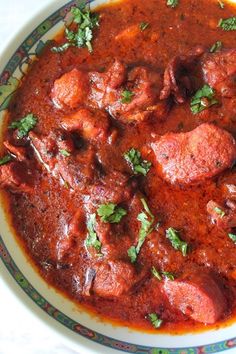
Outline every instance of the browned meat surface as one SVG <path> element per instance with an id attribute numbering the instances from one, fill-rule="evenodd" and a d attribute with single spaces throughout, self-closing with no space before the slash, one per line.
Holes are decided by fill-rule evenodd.
<path id="1" fill-rule="evenodd" d="M 99 110 L 94 111 L 86 109 L 81 109 L 78 111 L 70 115 L 64 117 L 61 123 L 63 128 L 69 131 L 76 131 L 84 138 L 89 140 L 93 140 L 99 139 L 97 140 L 105 142 L 108 136 L 109 123 L 109 119 L 108 115 L 104 112 Z"/>
<path id="2" fill-rule="evenodd" d="M 133 287 L 137 280 L 137 278 L 134 266 L 132 264 L 121 261 L 109 261 L 106 263 L 101 263 L 96 270 L 96 274 L 93 285 L 93 291 L 98 295 L 102 297 L 118 297 L 127 292 Z"/>
<path id="3" fill-rule="evenodd" d="M 32 173 L 28 168 L 26 164 L 15 161 L 14 161 L 1 166 L 0 167 L 0 188 L 5 187 L 15 192 L 21 193 L 24 192 L 28 192 L 32 191 L 33 183 L 34 178 L 33 177 Z"/>
<path id="4" fill-rule="evenodd" d="M 207 324 L 212 324 L 221 318 L 227 306 L 226 298 L 222 289 L 218 281 L 214 279 L 214 277 L 207 273 L 200 272 L 193 273 L 184 279 L 179 279 L 172 281 L 166 280 L 164 284 L 164 290 L 172 306 L 182 312 L 187 316 L 199 322 Z"/>
<path id="5" fill-rule="evenodd" d="M 121 119 L 125 121 L 134 120 L 138 121 L 143 120 L 149 117 L 152 113 L 152 109 L 149 110 L 149 107 L 152 108 L 156 101 L 157 102 L 160 90 L 161 84 L 161 78 L 159 74 L 152 71 L 148 70 L 144 67 L 136 67 L 128 73 L 127 81 L 125 85 L 119 90 L 117 92 L 115 100 L 109 100 L 108 105 L 109 112 L 115 117 Z M 122 93 L 126 90 L 132 93 L 132 98 L 131 96 L 130 102 L 122 102 Z"/>
<path id="6" fill-rule="evenodd" d="M 85 73 L 76 69 L 69 72 L 64 74 L 58 79 L 54 83 L 53 89 L 52 90 L 51 95 L 53 102 L 57 108 L 63 108 L 67 106 L 71 108 L 76 108 L 79 104 L 83 103 L 87 96 L 89 88 L 89 84 L 88 75 Z"/>
<path id="7" fill-rule="evenodd" d="M 212 223 L 218 225 L 216 226 L 220 228 L 227 231 L 230 231 L 230 229 L 236 227 L 236 205 L 235 201 L 227 200 L 225 204 L 225 206 L 220 205 L 217 203 L 213 201 L 209 201 L 207 205 L 207 211 L 211 219 Z"/>
<path id="8" fill-rule="evenodd" d="M 159 97 L 163 100 L 173 96 L 176 102 L 181 103 L 185 102 L 186 98 L 194 89 L 192 80 L 191 79 L 191 72 L 195 67 L 200 58 L 204 52 L 204 48 L 199 46 L 187 53 L 179 56 L 174 57 L 168 64 L 164 74 L 164 86 Z"/>
<path id="9" fill-rule="evenodd" d="M 236 96 L 236 49 L 230 49 L 226 50 L 212 54 L 207 55 L 203 60 L 203 70 L 205 81 L 220 94 L 225 97 L 232 97 Z"/>
<path id="10" fill-rule="evenodd" d="M 177 183 L 186 184 L 194 182 L 201 182 L 208 178 L 215 176 L 226 169 L 231 167 L 236 158 L 236 143 L 232 135 L 220 128 L 219 128 L 212 124 L 204 123 L 192 131 L 187 133 L 169 133 L 161 137 L 157 142 L 152 144 L 158 166 L 158 170 L 166 180 L 172 183 Z"/>
<path id="11" fill-rule="evenodd" d="M 50 173 L 61 182 L 74 190 L 79 190 L 84 193 L 92 182 L 94 177 L 94 172 L 95 154 L 92 148 L 88 148 L 87 150 L 76 150 L 72 138 L 64 131 L 57 130 L 53 132 L 48 136 L 43 137 L 39 136 L 32 132 L 30 134 L 31 143 L 39 160 L 47 170 Z"/>

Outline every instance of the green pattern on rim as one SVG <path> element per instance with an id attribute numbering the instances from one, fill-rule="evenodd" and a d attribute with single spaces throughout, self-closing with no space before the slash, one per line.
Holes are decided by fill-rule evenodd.
<path id="1" fill-rule="evenodd" d="M 81 325 L 64 314 L 48 302 L 30 283 L 21 272 L 12 258 L 0 235 L 0 257 L 11 275 L 23 290 L 43 311 L 69 329 L 78 334 L 86 338 L 110 348 L 117 349 L 126 353 L 147 354 L 201 354 L 206 353 L 210 354 L 217 353 L 236 347 L 236 337 L 232 339 L 216 343 L 198 347 L 184 348 L 156 348 L 128 343 L 108 337 Z M 48 42 L 44 43 L 41 39 L 43 35 L 64 19 L 71 7 L 75 5 L 78 1 L 71 1 L 51 15 L 32 32 L 15 52 L 0 75 L 0 111 L 7 109 L 11 98 L 17 88 L 20 78 L 14 77 L 16 69 L 20 70 L 21 78 L 24 74 L 24 66 L 31 63 L 33 57 L 37 56 Z M 37 44 L 36 48 L 34 52 L 30 52 L 32 48 Z"/>

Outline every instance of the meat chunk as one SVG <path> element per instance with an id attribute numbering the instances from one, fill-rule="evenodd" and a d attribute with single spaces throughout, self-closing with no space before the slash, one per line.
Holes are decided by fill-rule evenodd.
<path id="1" fill-rule="evenodd" d="M 211 218 L 212 223 L 218 225 L 216 226 L 220 228 L 227 231 L 230 231 L 230 229 L 236 227 L 236 202 L 228 200 L 226 201 L 226 205 L 222 206 L 212 200 L 208 202 L 207 207 L 207 211 Z"/>
<path id="2" fill-rule="evenodd" d="M 88 94 L 89 88 L 89 83 L 88 74 L 84 72 L 80 71 L 74 68 L 73 70 L 63 75 L 58 79 L 54 83 L 53 89 L 52 90 L 51 95 L 53 102 L 57 108 L 62 108 L 66 107 L 75 108 L 80 104 L 84 102 Z"/>
<path id="3" fill-rule="evenodd" d="M 68 116 L 64 117 L 61 123 L 63 128 L 69 131 L 77 131 L 86 139 L 93 140 L 106 141 L 108 137 L 109 121 L 108 115 L 100 110 L 93 111 L 86 109 L 82 109 Z"/>
<path id="4" fill-rule="evenodd" d="M 28 168 L 26 164 L 16 161 L 14 161 L 1 166 L 0 167 L 0 187 L 3 188 L 8 188 L 13 191 L 16 192 L 28 192 L 32 191 L 33 183 L 33 178 L 32 173 Z"/>
<path id="5" fill-rule="evenodd" d="M 136 67 L 128 71 L 122 63 L 116 60 L 114 63 L 106 73 L 102 73 L 92 72 L 89 74 L 91 83 L 91 92 L 89 98 L 90 104 L 96 107 L 107 109 L 112 116 L 125 122 L 134 121 L 144 121 L 155 113 L 156 117 L 161 117 L 168 112 L 168 102 L 158 102 L 161 85 L 161 77 L 158 73 L 149 70 L 145 67 Z M 131 96 L 126 103 L 122 94 L 126 91 L 130 91 Z"/>
<path id="6" fill-rule="evenodd" d="M 145 119 L 152 114 L 152 110 L 148 108 L 153 106 L 158 98 L 160 92 L 161 82 L 161 78 L 159 74 L 149 70 L 144 67 L 134 67 L 128 74 L 126 85 L 121 89 L 117 91 L 117 97 L 113 103 L 111 99 L 108 103 L 109 107 L 109 111 L 114 117 L 119 118 L 126 121 L 133 120 L 139 121 Z M 126 102 L 122 101 L 122 93 L 126 90 L 130 91 L 132 95 L 130 102 Z M 145 113 L 141 117 L 140 113 Z"/>
<path id="7" fill-rule="evenodd" d="M 32 132 L 29 134 L 31 141 L 31 143 L 40 161 L 44 166 L 54 177 L 60 181 L 62 180 L 64 184 L 68 184 L 73 190 L 78 190 L 85 193 L 94 179 L 95 154 L 92 148 L 82 151 L 76 150 L 72 138 L 64 131 L 59 130 L 52 133 L 48 136 L 41 137 Z"/>
<path id="8" fill-rule="evenodd" d="M 220 94 L 225 97 L 232 97 L 236 96 L 236 49 L 228 49 L 230 50 L 225 50 L 217 53 L 209 54 L 203 59 L 203 63 L 202 65 L 205 81 Z"/>
<path id="9" fill-rule="evenodd" d="M 108 106 L 109 102 L 112 102 L 116 100 L 117 96 L 116 90 L 121 87 L 121 85 L 125 82 L 127 73 L 126 72 L 126 68 L 124 64 L 117 60 L 116 59 L 107 72 L 103 73 L 95 72 L 90 72 L 89 77 L 91 85 L 90 92 L 89 101 L 91 105 L 97 108 L 104 108 Z"/>
<path id="10" fill-rule="evenodd" d="M 103 178 L 99 184 L 95 184 L 91 187 L 90 192 L 91 197 L 89 202 L 96 206 L 101 204 L 110 202 L 115 204 L 119 204 L 127 201 L 131 198 L 134 190 L 132 183 L 129 182 L 129 177 L 118 171 L 113 171 L 108 174 Z"/>
<path id="11" fill-rule="evenodd" d="M 197 272 L 184 279 L 179 279 L 172 281 L 166 280 L 164 284 L 164 290 L 172 306 L 182 312 L 187 316 L 198 322 L 201 322 L 207 324 L 213 324 L 223 316 L 227 306 L 226 298 L 220 285 L 209 273 Z"/>
<path id="12" fill-rule="evenodd" d="M 137 277 L 135 273 L 135 268 L 131 263 L 127 263 L 123 261 L 111 261 L 111 260 L 106 263 L 102 263 L 96 270 L 96 274 L 93 285 L 93 292 L 102 297 L 118 297 L 125 293 L 126 293 L 130 290 L 137 280 Z"/>
<path id="13" fill-rule="evenodd" d="M 199 46 L 195 48 L 188 53 L 174 57 L 168 64 L 164 74 L 164 86 L 161 92 L 160 97 L 161 100 L 166 99 L 171 96 L 173 96 L 176 102 L 181 104 L 181 103 L 185 102 L 186 98 L 193 90 L 193 85 L 190 74 L 196 65 L 200 58 L 204 52 L 204 48 Z"/>
<path id="14" fill-rule="evenodd" d="M 206 123 L 201 125 L 192 131 L 187 133 L 169 133 L 161 137 L 157 142 L 152 144 L 156 159 L 158 163 L 158 170 L 166 180 L 172 183 L 176 183 L 187 184 L 195 182 L 199 182 L 211 177 L 215 176 L 226 169 L 231 167 L 236 158 L 236 143 L 232 135 L 226 131 L 215 126 L 215 125 Z"/>

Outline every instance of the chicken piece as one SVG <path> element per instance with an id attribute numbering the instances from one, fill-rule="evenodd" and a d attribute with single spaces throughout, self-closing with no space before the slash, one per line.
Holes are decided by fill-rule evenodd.
<path id="1" fill-rule="evenodd" d="M 110 261 L 99 265 L 96 269 L 96 275 L 94 279 L 93 286 L 93 290 L 98 296 L 103 297 L 118 297 L 127 292 L 132 288 L 137 281 L 137 278 L 134 266 L 130 263 L 122 261 Z"/>
<path id="2" fill-rule="evenodd" d="M 48 171 L 50 173 L 57 179 L 62 181 L 67 184 L 74 190 L 78 190 L 81 192 L 86 192 L 93 180 L 95 168 L 95 154 L 92 148 L 88 148 L 87 150 L 79 151 L 75 150 L 74 144 L 72 138 L 64 131 L 59 130 L 56 132 L 52 132 L 49 136 L 43 137 L 39 136 L 32 132 L 29 134 L 31 141 L 31 143 L 40 161 Z"/>
<path id="3" fill-rule="evenodd" d="M 179 310 L 189 317 L 198 322 L 201 322 L 207 324 L 213 324 L 221 318 L 222 318 L 227 308 L 227 303 L 226 298 L 220 285 L 216 279 L 210 274 L 202 272 L 194 272 L 189 276 L 182 279 L 177 279 L 173 281 L 169 280 L 165 280 L 164 287 L 164 291 L 173 307 Z"/>
<path id="4" fill-rule="evenodd" d="M 161 92 L 160 97 L 161 100 L 169 98 L 171 96 L 173 96 L 176 102 L 180 104 L 186 101 L 187 96 L 193 92 L 193 84 L 191 78 L 191 72 L 195 67 L 200 58 L 204 52 L 204 48 L 200 46 L 190 51 L 186 54 L 180 55 L 173 58 L 168 64 L 164 74 L 164 86 Z"/>
<path id="5" fill-rule="evenodd" d="M 202 65 L 204 76 L 205 81 L 221 95 L 224 97 L 236 97 L 236 49 L 228 49 L 230 50 L 225 50 L 211 54 L 206 55 L 203 60 Z"/>
<path id="6" fill-rule="evenodd" d="M 109 119 L 106 113 L 99 110 L 94 111 L 86 109 L 81 109 L 75 113 L 74 113 L 63 118 L 61 124 L 64 129 L 68 131 L 76 131 L 81 134 L 83 138 L 90 140 L 102 141 L 105 142 L 108 137 L 109 123 Z"/>
<path id="7" fill-rule="evenodd" d="M 52 100 L 56 107 L 62 109 L 66 107 L 72 108 L 76 108 L 80 104 L 84 103 L 84 102 L 87 97 L 89 90 L 89 81 L 88 74 L 84 72 L 80 71 L 75 68 L 71 71 L 62 75 L 60 78 L 55 81 L 51 94 Z"/>
<path id="8" fill-rule="evenodd" d="M 32 173 L 25 163 L 15 161 L 7 163 L 1 166 L 0 167 L 0 188 L 7 188 L 14 192 L 20 192 L 18 193 L 24 192 L 28 193 L 32 191 L 33 185 L 33 177 Z"/>
<path id="9" fill-rule="evenodd" d="M 110 203 L 119 204 L 128 201 L 132 197 L 134 188 L 133 187 L 129 180 L 129 177 L 118 171 L 113 171 L 104 177 L 99 184 L 94 184 L 90 189 L 90 198 L 89 203 L 92 203 L 92 205 L 97 206 L 101 204 L 107 203 L 112 202 Z"/>
<path id="10" fill-rule="evenodd" d="M 230 231 L 230 229 L 236 227 L 236 202 L 228 200 L 226 201 L 226 205 L 222 206 L 212 200 L 208 202 L 207 207 L 207 211 L 211 218 L 212 223 L 218 225 L 216 226 L 220 228 L 227 231 Z"/>
<path id="11" fill-rule="evenodd" d="M 192 131 L 187 133 L 169 133 L 163 136 L 156 142 L 152 144 L 158 166 L 158 172 L 162 175 L 164 179 L 172 183 L 188 184 L 203 181 L 208 178 L 213 177 L 232 166 L 236 158 L 236 142 L 232 135 L 226 131 L 212 124 L 204 123 Z"/>
<path id="12" fill-rule="evenodd" d="M 157 100 L 160 92 L 161 82 L 161 76 L 157 73 L 150 71 L 144 67 L 136 67 L 130 71 L 128 75 L 127 82 L 125 87 L 117 91 L 117 97 L 113 103 L 111 99 L 108 103 L 109 108 L 109 112 L 116 118 L 126 121 L 132 120 L 141 121 L 147 118 L 152 114 L 153 110 L 148 108 L 153 107 Z M 128 91 L 133 95 L 125 103 L 124 93 Z M 143 116 L 139 115 L 143 113 Z"/>
<path id="13" fill-rule="evenodd" d="M 117 94 L 116 90 L 125 82 L 126 78 L 126 67 L 120 61 L 116 60 L 110 67 L 107 72 L 103 73 L 95 72 L 89 72 L 89 76 L 91 87 L 89 98 L 90 105 L 96 108 L 103 108 L 107 107 L 108 103 L 111 101 L 115 101 Z"/>

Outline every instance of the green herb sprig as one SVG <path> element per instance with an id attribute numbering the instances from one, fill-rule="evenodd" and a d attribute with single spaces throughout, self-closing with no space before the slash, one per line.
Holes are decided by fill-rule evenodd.
<path id="1" fill-rule="evenodd" d="M 214 98 L 215 91 L 208 85 L 204 85 L 201 89 L 198 90 L 191 100 L 190 106 L 191 108 L 192 113 L 195 114 L 199 113 L 204 110 L 218 103 L 218 100 Z"/>
<path id="2" fill-rule="evenodd" d="M 218 27 L 222 28 L 222 30 L 227 31 L 232 31 L 236 30 L 236 17 L 234 17 L 236 16 L 225 19 L 220 19 L 219 24 L 218 22 Z"/>
<path id="3" fill-rule="evenodd" d="M 100 216 L 102 221 L 105 223 L 119 223 L 123 217 L 124 216 L 128 213 L 127 212 L 124 208 L 120 207 L 115 204 L 111 203 L 107 203 L 107 204 L 101 204 L 97 210 L 98 215 Z"/>
<path id="4" fill-rule="evenodd" d="M 149 162 L 145 160 L 142 159 L 141 154 L 137 149 L 133 148 L 132 148 L 124 154 L 124 157 L 131 167 L 135 175 L 136 174 L 141 174 L 144 176 L 146 176 L 150 169 L 152 165 L 151 162 Z"/>
<path id="5" fill-rule="evenodd" d="M 143 205 L 144 209 L 144 211 L 139 214 L 137 218 L 137 220 L 141 222 L 141 227 L 139 231 L 139 237 L 138 242 L 136 246 L 131 246 L 128 251 L 128 256 L 129 256 L 132 263 L 135 263 L 142 246 L 146 238 L 153 230 L 154 216 L 151 212 L 145 200 L 142 197 L 141 201 Z"/>
<path id="6" fill-rule="evenodd" d="M 17 129 L 17 137 L 20 139 L 28 135 L 29 131 L 33 129 L 36 126 L 37 122 L 37 118 L 31 113 L 30 113 L 20 120 L 12 122 L 9 127 L 11 129 Z"/>
<path id="7" fill-rule="evenodd" d="M 85 244 L 88 247 L 92 247 L 96 249 L 96 251 L 100 253 L 102 244 L 101 243 L 99 240 L 95 230 L 96 222 L 96 215 L 95 213 L 90 215 L 88 220 L 87 223 L 87 228 L 88 232 Z"/>
<path id="8" fill-rule="evenodd" d="M 87 47 L 90 53 L 93 51 L 92 44 L 91 44 L 93 37 L 93 29 L 99 26 L 99 18 L 98 14 L 91 12 L 89 6 L 83 3 L 80 7 L 74 7 L 70 10 L 73 17 L 73 22 L 78 25 L 77 30 L 74 31 L 67 28 L 65 30 L 65 35 L 67 42 L 62 45 L 57 47 L 53 47 L 51 50 L 56 53 L 60 53 L 63 52 L 72 46 L 81 48 L 82 47 Z"/>
<path id="9" fill-rule="evenodd" d="M 182 252 L 183 256 L 186 256 L 187 252 L 188 244 L 180 239 L 179 234 L 178 236 L 178 231 L 177 231 L 172 227 L 167 230 L 166 231 L 166 237 L 170 240 L 172 247 L 176 250 L 178 250 Z"/>

